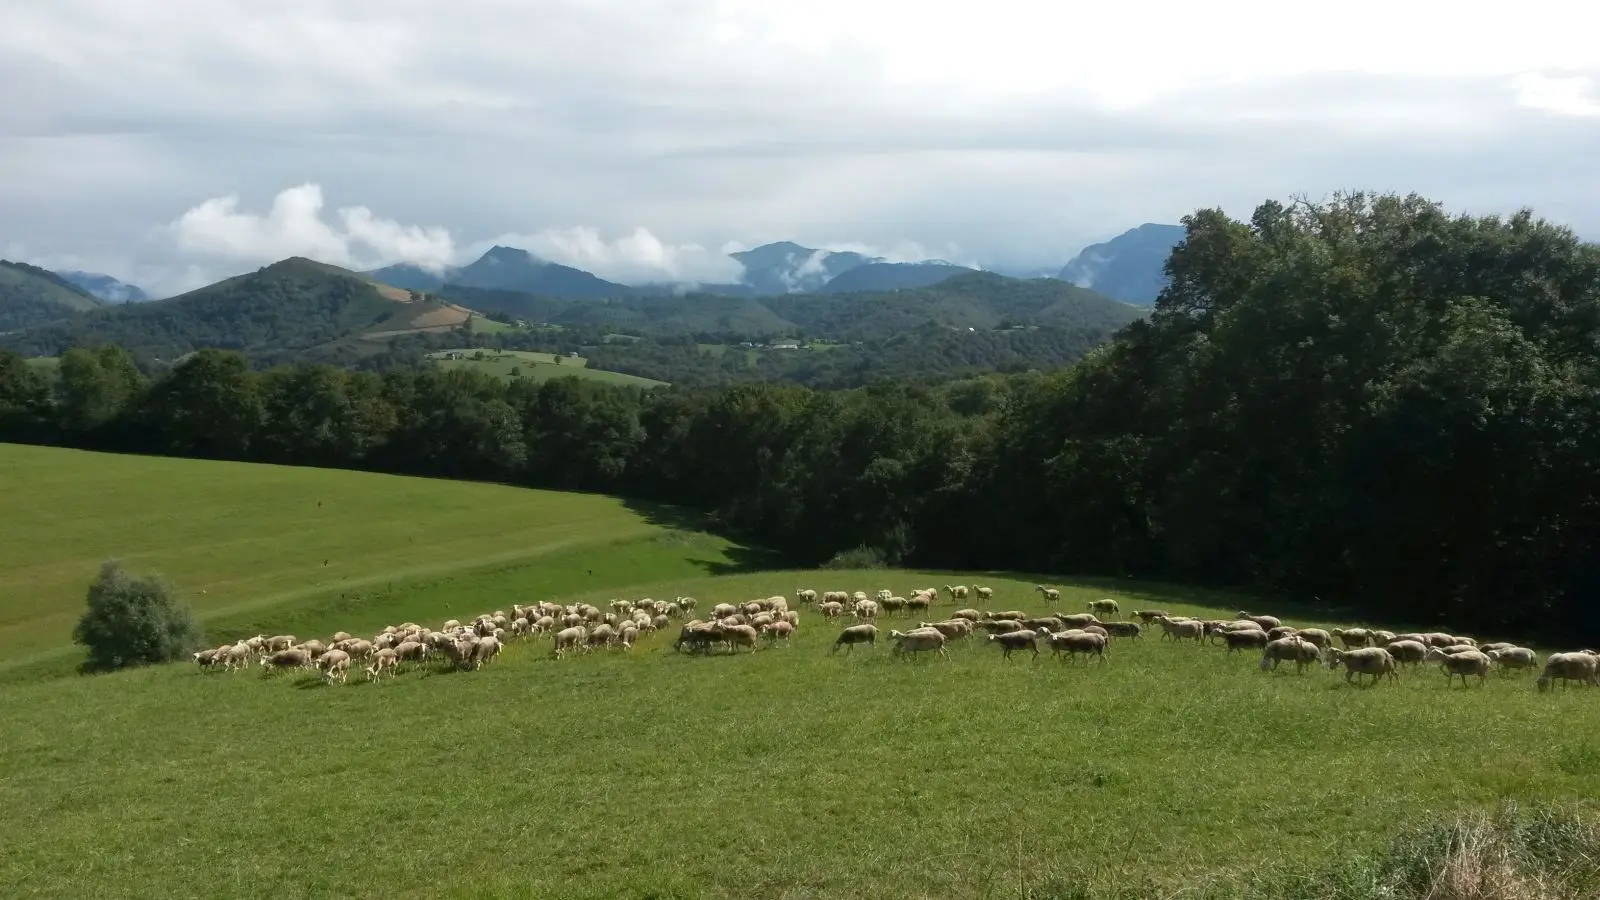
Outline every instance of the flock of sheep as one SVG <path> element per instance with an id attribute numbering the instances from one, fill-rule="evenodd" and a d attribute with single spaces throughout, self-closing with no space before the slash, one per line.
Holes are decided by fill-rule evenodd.
<path id="1" fill-rule="evenodd" d="M 1086 612 L 1031 615 L 1022 611 L 955 610 L 937 622 L 920 620 L 940 602 L 941 590 L 929 586 L 899 596 L 885 589 L 870 597 L 864 592 L 796 590 L 793 602 L 828 619 L 854 618 L 858 623 L 842 628 L 830 652 L 878 643 L 877 619 L 902 615 L 918 618 L 916 627 L 888 632 L 894 655 L 932 654 L 948 658 L 948 646 L 981 632 L 1008 660 L 1018 650 L 1039 656 L 1041 643 L 1057 657 L 1104 660 L 1112 639 L 1139 640 L 1146 629 L 1159 627 L 1163 639 L 1221 644 L 1227 651 L 1260 650 L 1262 671 L 1291 661 L 1301 673 L 1309 666 L 1345 667 L 1347 682 L 1364 675 L 1397 680 L 1401 667 L 1437 661 L 1450 682 L 1475 676 L 1482 684 L 1492 669 L 1525 672 L 1540 667 L 1536 652 L 1505 642 L 1481 644 L 1471 638 L 1438 632 L 1397 634 L 1386 630 L 1295 628 L 1274 617 L 1239 612 L 1232 620 L 1206 620 L 1154 610 L 1132 610 L 1133 621 L 1122 621 L 1119 602 L 1111 598 L 1088 602 Z M 395 674 L 402 664 L 442 659 L 455 668 L 473 670 L 495 659 L 508 639 L 548 638 L 555 658 L 602 649 L 629 650 L 644 633 L 660 631 L 697 609 L 694 597 L 678 597 L 673 600 L 612 600 L 607 611 L 586 603 L 564 605 L 550 602 L 479 615 L 469 623 L 450 619 L 435 631 L 411 622 L 389 627 L 368 640 L 339 631 L 326 641 L 259 635 L 195 653 L 194 660 L 203 668 L 232 671 L 258 664 L 267 672 L 288 668 L 317 669 L 327 681 L 345 682 L 351 662 L 360 662 L 371 681 Z M 776 595 L 739 604 L 716 604 L 705 621 L 697 618 L 681 623 L 674 650 L 693 654 L 747 648 L 790 639 L 801 619 L 786 596 Z M 1600 686 L 1600 652 L 1587 650 L 1548 655 L 1536 683 L 1541 692 L 1557 682 Z M 944 593 L 951 603 L 994 600 L 991 587 L 945 586 Z M 1047 604 L 1060 602 L 1060 591 L 1040 585 L 1034 588 Z"/>

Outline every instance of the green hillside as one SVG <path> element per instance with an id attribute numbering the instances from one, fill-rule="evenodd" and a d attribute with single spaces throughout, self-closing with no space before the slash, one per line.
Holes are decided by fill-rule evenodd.
<path id="1" fill-rule="evenodd" d="M 992 329 L 1004 323 L 1042 325 L 1110 332 L 1143 316 L 1145 311 L 1054 279 L 1023 280 L 982 272 L 964 272 L 929 286 L 887 292 L 801 293 L 770 297 L 733 297 L 698 293 L 617 298 L 603 301 L 566 301 L 509 292 L 446 287 L 443 295 L 465 307 L 486 312 L 503 312 L 523 319 L 574 328 L 613 327 L 659 337 L 703 333 L 756 336 L 801 332 L 814 337 L 866 340 L 891 338 L 927 322 L 948 327 Z"/>
<path id="2" fill-rule="evenodd" d="M 410 293 L 379 284 L 353 272 L 302 258 L 293 258 L 165 300 L 102 308 L 62 321 L 22 331 L 0 339 L 0 345 L 30 356 L 55 356 L 73 347 L 113 342 L 141 356 L 169 360 L 201 348 L 241 349 L 260 363 L 272 363 L 296 358 L 310 350 L 370 332 L 408 333 L 424 326 L 446 328 L 465 320 L 466 312 L 435 301 L 414 301 Z"/>
<path id="3" fill-rule="evenodd" d="M 555 660 L 547 638 L 510 638 L 501 656 L 477 672 L 422 662 L 374 685 L 358 671 L 344 684 L 324 685 L 314 673 L 206 672 L 184 663 L 89 678 L 62 674 L 72 655 L 60 638 L 103 556 L 171 575 L 217 642 L 262 632 L 328 639 L 336 629 L 366 636 L 409 619 L 428 625 L 544 600 L 608 607 L 613 599 L 696 597 L 699 611 L 799 589 L 874 591 L 984 584 L 995 592 L 988 608 L 1076 612 L 1095 599 L 1212 618 L 1244 606 L 1304 625 L 1333 625 L 1269 601 L 1120 580 L 1061 583 L 1059 604 L 1044 602 L 1028 576 L 895 570 L 739 571 L 745 551 L 608 498 L 332 471 L 126 457 L 0 446 L 0 488 L 21 512 L 0 525 L 0 778 L 8 825 L 0 878 L 38 897 L 106 897 L 236 896 L 346 896 L 380 884 L 384 897 L 886 897 L 1265 898 L 1588 897 L 1600 886 L 1591 858 L 1600 841 L 1566 817 L 1600 809 L 1600 733 L 1592 688 L 1536 693 L 1526 673 L 1450 688 L 1432 665 L 1403 672 L 1398 681 L 1357 688 L 1327 669 L 1260 671 L 1257 654 L 1155 638 L 1115 641 L 1104 663 L 1003 655 L 982 638 L 955 642 L 947 658 L 903 659 L 890 652 L 888 633 L 917 619 L 881 619 L 879 645 L 831 654 L 838 624 L 802 607 L 798 634 L 785 644 L 707 658 L 673 652 L 676 623 L 633 646 Z M 1502 860 L 1497 883 L 1527 885 L 1530 868 L 1572 866 L 1538 891 L 1453 894 L 1391 888 L 1436 863 L 1489 866 L 1491 848 L 1419 838 L 1387 848 L 1411 829 L 1493 810 L 1507 802 L 1525 807 L 1517 832 L 1535 855 Z M 960 606 L 945 595 L 928 617 L 943 618 Z"/>
<path id="4" fill-rule="evenodd" d="M 52 272 L 24 263 L 0 260 L 0 333 L 19 330 L 69 317 L 74 313 L 102 308 L 103 303 L 82 289 L 71 284 Z"/>
<path id="5" fill-rule="evenodd" d="M 82 607 L 84 589 L 104 557 L 121 557 L 131 568 L 160 570 L 174 580 L 208 624 L 227 620 L 278 621 L 280 608 L 325 601 L 343 591 L 373 589 L 395 579 L 429 576 L 526 559 L 582 559 L 603 545 L 628 544 L 648 556 L 651 541 L 668 533 L 611 498 L 326 470 L 123 456 L 0 444 L 0 492 L 12 513 L 0 519 L 0 681 L 43 666 L 48 672 L 71 668 L 70 630 Z M 684 547 L 709 559 L 719 559 L 724 544 L 697 540 Z"/>

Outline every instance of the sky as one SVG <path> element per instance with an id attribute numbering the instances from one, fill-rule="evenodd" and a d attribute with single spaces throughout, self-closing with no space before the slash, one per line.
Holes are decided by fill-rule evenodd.
<path id="1" fill-rule="evenodd" d="M 402 260 L 433 268 L 467 261 L 499 242 L 625 282 L 738 278 L 727 252 L 781 239 L 902 259 L 933 257 L 1004 270 L 1058 268 L 1081 248 L 1144 222 L 1171 222 L 1207 206 L 1244 218 L 1260 201 L 1356 190 L 1418 192 L 1463 213 L 1508 213 L 1524 206 L 1600 240 L 1600 4 L 1550 0 L 1481 7 L 1389 0 L 1300 5 L 1250 0 L 1060 4 L 1007 0 L 970 4 L 852 0 L 20 0 L 8 4 L 0 49 L 0 257 L 108 273 L 166 295 L 297 254 L 363 269 Z"/>

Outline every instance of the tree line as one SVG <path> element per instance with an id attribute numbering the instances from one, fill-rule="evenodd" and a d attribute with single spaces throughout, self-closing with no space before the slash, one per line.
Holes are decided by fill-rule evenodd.
<path id="1" fill-rule="evenodd" d="M 107 449 L 379 470 L 616 493 L 692 506 L 805 564 L 853 551 L 894 564 L 1127 575 L 1270 589 L 1364 610 L 1382 621 L 1593 638 L 1600 628 L 1600 250 L 1525 212 L 1508 218 L 1453 216 L 1423 198 L 1351 194 L 1324 203 L 1262 204 L 1245 223 L 1206 209 L 1184 219 L 1187 237 L 1168 260 L 1169 285 L 1149 320 L 1135 322 L 1076 365 L 1050 373 L 996 374 L 932 385 L 893 380 L 835 392 L 773 382 L 640 393 L 570 379 L 511 385 L 465 372 L 401 371 L 373 374 L 307 364 L 254 373 L 239 355 L 205 350 L 151 381 L 115 346 L 66 354 L 53 388 L 15 356 L 0 357 L 0 437 Z"/>

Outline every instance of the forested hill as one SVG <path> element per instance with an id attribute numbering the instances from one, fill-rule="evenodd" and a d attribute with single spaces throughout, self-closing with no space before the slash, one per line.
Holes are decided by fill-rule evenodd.
<path id="1" fill-rule="evenodd" d="M 54 323 L 0 337 L 0 345 L 28 356 L 56 356 L 68 349 L 113 342 L 141 357 L 169 360 L 202 348 L 244 350 L 259 362 L 287 361 L 319 345 L 390 325 L 399 329 L 423 310 L 406 291 L 378 285 L 350 271 L 300 258 L 293 258 L 162 301 L 104 307 Z"/>
<path id="2" fill-rule="evenodd" d="M 99 308 L 103 305 L 98 299 L 52 272 L 24 263 L 0 260 L 0 333 L 26 328 L 70 317 L 77 312 Z"/>
<path id="3" fill-rule="evenodd" d="M 840 340 L 887 339 L 926 324 L 989 330 L 1019 323 L 1098 331 L 1108 334 L 1144 315 L 1145 311 L 1054 279 L 1025 280 L 973 271 L 952 277 L 930 286 L 886 292 L 836 293 L 800 293 L 767 297 L 740 297 L 698 293 L 599 300 L 564 301 L 516 293 L 446 286 L 443 296 L 469 308 L 569 327 L 607 326 L 655 336 L 706 333 L 760 337 L 789 334 Z"/>
<path id="4" fill-rule="evenodd" d="M 470 371 L 364 374 L 307 366 L 253 374 L 239 357 L 207 350 L 149 385 L 113 350 L 63 360 L 55 394 L 18 356 L 0 353 L 0 437 L 116 449 L 376 469 L 610 492 L 695 506 L 804 564 L 862 547 L 851 559 L 966 569 L 1126 575 L 1262 588 L 1357 609 L 1426 630 L 1560 633 L 1563 644 L 1600 642 L 1600 250 L 1539 219 L 1456 217 L 1419 198 L 1352 196 L 1324 205 L 1264 203 L 1246 223 L 1209 209 L 1185 218 L 1186 237 L 1168 261 L 1172 280 L 1149 320 L 1135 322 L 1079 364 L 1055 374 L 993 375 L 931 387 L 886 382 L 843 393 L 772 384 L 630 392 L 571 379 L 502 381 Z"/>

